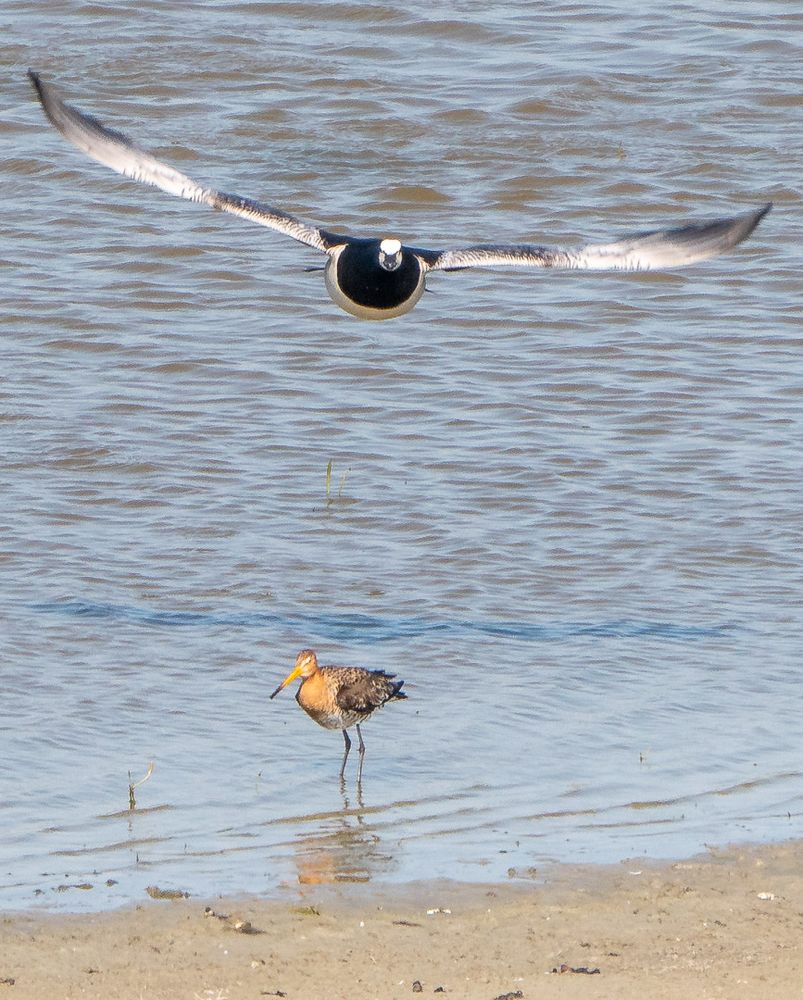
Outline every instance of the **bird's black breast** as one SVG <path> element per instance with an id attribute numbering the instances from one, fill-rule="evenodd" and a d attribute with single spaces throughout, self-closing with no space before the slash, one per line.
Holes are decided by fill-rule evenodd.
<path id="1" fill-rule="evenodd" d="M 415 255 L 406 249 L 403 252 L 401 265 L 392 271 L 385 270 L 379 263 L 379 241 L 355 242 L 346 246 L 341 253 L 337 262 L 336 276 L 339 287 L 348 298 L 359 305 L 376 309 L 392 309 L 407 301 L 418 289 L 421 276 L 421 266 Z"/>

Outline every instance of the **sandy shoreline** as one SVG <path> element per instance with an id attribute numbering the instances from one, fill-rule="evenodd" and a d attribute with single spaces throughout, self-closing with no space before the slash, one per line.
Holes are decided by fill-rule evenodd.
<path id="1" fill-rule="evenodd" d="M 212 998 L 389 998 L 440 994 L 489 1000 L 507 993 L 524 997 L 646 998 L 771 997 L 775 1000 L 803 996 L 803 840 L 779 845 L 718 851 L 699 859 L 671 864 L 624 864 L 606 868 L 559 867 L 534 886 L 458 886 L 437 883 L 400 889 L 347 886 L 309 891 L 294 901 L 153 901 L 113 913 L 74 916 L 6 915 L 0 924 L 0 994 L 13 998 Z"/>

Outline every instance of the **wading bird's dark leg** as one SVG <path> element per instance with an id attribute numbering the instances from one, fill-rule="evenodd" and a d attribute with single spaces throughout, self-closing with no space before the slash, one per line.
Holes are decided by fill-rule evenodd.
<path id="1" fill-rule="evenodd" d="M 356 729 L 359 741 L 358 747 L 359 757 L 359 765 L 357 781 L 358 787 L 361 783 L 363 766 L 363 761 L 365 753 L 365 748 L 359 724 L 357 724 Z"/>
<path id="2" fill-rule="evenodd" d="M 344 775 L 346 766 L 347 758 L 348 758 L 351 746 L 351 741 L 346 730 L 342 729 L 345 745 L 345 749 L 340 774 L 341 780 L 344 779 Z"/>

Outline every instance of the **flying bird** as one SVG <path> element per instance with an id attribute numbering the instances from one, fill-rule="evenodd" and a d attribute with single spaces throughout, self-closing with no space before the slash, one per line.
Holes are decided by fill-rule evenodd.
<path id="1" fill-rule="evenodd" d="M 351 743 L 347 730 L 355 726 L 358 738 L 359 765 L 357 783 L 361 784 L 365 747 L 359 725 L 389 701 L 407 699 L 402 690 L 404 681 L 395 679 L 395 675 L 384 671 L 345 666 L 318 666 L 316 653 L 308 648 L 298 653 L 294 668 L 270 696 L 271 700 L 289 684 L 298 678 L 303 679 L 296 694 L 297 702 L 311 718 L 326 729 L 342 729 L 345 746 L 340 775 L 343 780 Z"/>
<path id="2" fill-rule="evenodd" d="M 567 249 L 529 244 L 478 244 L 457 249 L 437 250 L 408 246 L 395 237 L 369 238 L 349 236 L 316 226 L 261 201 L 205 187 L 136 146 L 128 137 L 64 102 L 52 85 L 43 82 L 37 72 L 27 71 L 48 119 L 65 138 L 93 159 L 130 178 L 161 189 L 165 192 L 239 216 L 280 232 L 327 255 L 324 272 L 326 288 L 334 302 L 353 316 L 373 320 L 391 319 L 409 312 L 422 297 L 428 272 L 502 266 L 604 270 L 649 270 L 684 266 L 723 253 L 746 239 L 773 205 L 769 203 L 748 213 L 711 221 L 694 222 L 678 227 L 639 233 L 611 243 Z"/>

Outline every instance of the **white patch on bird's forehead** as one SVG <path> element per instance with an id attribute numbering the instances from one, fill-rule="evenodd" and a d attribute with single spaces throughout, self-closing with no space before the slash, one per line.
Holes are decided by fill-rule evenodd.
<path id="1" fill-rule="evenodd" d="M 380 250 L 387 255 L 395 255 L 400 252 L 402 245 L 399 240 L 387 238 L 380 241 Z"/>

